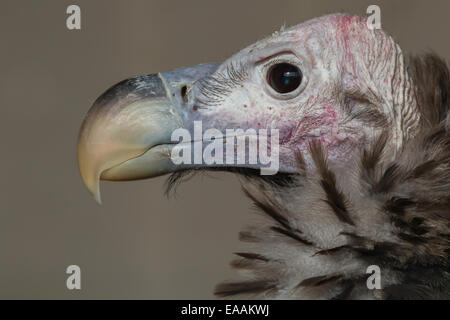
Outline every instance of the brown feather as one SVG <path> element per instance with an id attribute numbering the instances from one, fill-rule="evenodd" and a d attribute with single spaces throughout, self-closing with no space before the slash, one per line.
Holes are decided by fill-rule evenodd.
<path id="1" fill-rule="evenodd" d="M 293 176 L 282 185 L 254 177 L 243 181 L 246 194 L 269 219 L 242 232 L 239 237 L 250 245 L 259 254 L 247 253 L 237 254 L 244 259 L 235 261 L 234 266 L 245 267 L 250 278 L 244 281 L 219 285 L 216 294 L 223 296 L 239 294 L 255 294 L 263 296 L 287 297 L 343 299 L 353 298 L 376 299 L 440 298 L 450 299 L 450 72 L 445 62 L 434 55 L 410 58 L 408 71 L 413 85 L 421 123 L 407 137 L 399 150 L 394 150 L 388 129 L 377 125 L 389 123 L 374 113 L 347 109 L 347 115 L 379 130 L 372 140 L 363 145 L 355 156 L 356 165 L 347 167 L 344 174 L 327 162 L 327 154 L 322 145 L 317 142 L 310 144 L 309 152 L 314 166 L 308 166 L 302 154 L 297 153 L 298 176 Z M 382 274 L 382 290 L 368 290 L 365 282 L 367 278 L 366 269 L 370 264 L 380 266 Z"/>

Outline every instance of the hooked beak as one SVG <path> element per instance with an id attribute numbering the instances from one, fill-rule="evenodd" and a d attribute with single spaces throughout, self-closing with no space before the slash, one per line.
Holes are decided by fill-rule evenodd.
<path id="1" fill-rule="evenodd" d="M 193 104 L 192 94 L 191 90 L 197 81 L 208 76 L 218 68 L 219 64 L 213 63 L 183 68 L 168 72 L 139 76 L 122 81 L 109 89 L 97 99 L 87 114 L 80 130 L 78 141 L 78 165 L 83 180 L 88 189 L 94 196 L 97 202 L 101 203 L 100 190 L 99 186 L 100 180 L 110 180 L 117 181 L 143 179 L 165 174 L 183 167 L 173 163 L 170 158 L 170 152 L 174 145 L 171 139 L 172 132 L 178 128 L 183 128 L 190 117 Z"/>

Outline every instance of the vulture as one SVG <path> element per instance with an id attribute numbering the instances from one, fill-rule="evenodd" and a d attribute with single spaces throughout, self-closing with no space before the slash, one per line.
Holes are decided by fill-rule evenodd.
<path id="1" fill-rule="evenodd" d="M 239 271 L 236 280 L 218 284 L 214 293 L 219 297 L 253 297 L 267 299 L 450 299 L 450 75 L 447 62 L 433 53 L 406 56 L 396 42 L 382 30 L 368 28 L 366 17 L 332 13 L 289 28 L 285 28 L 235 54 L 222 63 L 210 63 L 130 78 L 111 87 L 96 100 L 84 119 L 78 138 L 78 163 L 82 180 L 96 199 L 100 203 L 99 180 L 115 181 L 143 179 L 168 174 L 168 189 L 201 170 L 233 171 L 240 179 L 243 191 L 253 202 L 258 212 L 254 222 L 238 235 L 244 246 L 230 265 Z M 245 160 L 241 164 L 213 163 L 175 164 L 170 155 L 179 143 L 173 141 L 172 133 L 181 127 L 194 135 L 196 121 L 202 123 L 200 135 L 210 128 L 223 132 L 229 129 L 279 130 L 278 169 L 274 174 L 263 174 L 263 164 Z M 369 287 L 369 269 L 374 266 L 379 268 L 380 287 Z M 184 144 L 204 146 L 212 140 L 194 138 Z M 213 141 L 222 146 L 231 138 L 226 135 Z M 238 157 L 245 149 L 226 150 Z"/>

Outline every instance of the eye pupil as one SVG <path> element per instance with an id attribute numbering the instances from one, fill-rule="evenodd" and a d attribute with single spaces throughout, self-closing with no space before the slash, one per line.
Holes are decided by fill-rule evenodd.
<path id="1" fill-rule="evenodd" d="M 269 69 L 268 76 L 268 81 L 270 85 L 273 89 L 279 93 L 283 94 L 291 92 L 298 88 L 300 86 L 302 79 L 302 74 L 299 68 L 294 65 L 287 63 L 280 63 L 273 66 Z"/>

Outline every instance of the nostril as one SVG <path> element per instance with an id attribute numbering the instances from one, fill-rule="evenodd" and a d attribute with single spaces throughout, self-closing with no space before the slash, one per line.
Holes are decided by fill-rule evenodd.
<path id="1" fill-rule="evenodd" d="M 183 86 L 182 88 L 181 86 L 181 96 L 184 102 L 187 102 L 188 98 L 188 90 L 187 86 Z"/>

